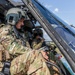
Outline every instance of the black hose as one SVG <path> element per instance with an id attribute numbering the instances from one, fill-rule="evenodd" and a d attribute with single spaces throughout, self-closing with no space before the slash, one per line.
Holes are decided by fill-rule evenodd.
<path id="1" fill-rule="evenodd" d="M 55 66 L 59 71 L 60 75 L 62 75 L 61 69 L 55 64 L 51 62 L 47 62 L 49 61 L 45 62 L 51 66 Z"/>

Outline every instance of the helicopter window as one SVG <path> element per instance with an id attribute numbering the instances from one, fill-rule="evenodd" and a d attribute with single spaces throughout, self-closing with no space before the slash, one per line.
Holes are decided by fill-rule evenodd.
<path id="1" fill-rule="evenodd" d="M 56 31 L 59 34 L 59 36 L 61 36 L 62 39 L 73 49 L 75 50 L 74 46 L 75 46 L 75 44 L 72 42 L 75 41 L 75 30 L 70 25 L 66 24 L 65 22 L 60 19 L 50 11 L 50 12 L 46 8 L 43 7 L 41 7 L 41 4 L 39 2 L 36 2 L 36 1 L 32 0 L 36 8 L 37 7 L 39 11 L 42 13 L 42 16 L 44 17 Z M 70 42 L 71 42 L 71 43 Z M 70 43 L 70 44 L 69 43 Z M 71 45 L 70 45 L 71 44 Z M 73 46 L 73 47 L 72 47 Z"/>
<path id="2" fill-rule="evenodd" d="M 41 28 L 43 32 L 43 36 L 46 41 L 52 41 L 52 40 L 48 35 L 45 30 L 41 27 L 40 23 L 37 21 L 35 25 L 35 28 Z"/>
<path id="3" fill-rule="evenodd" d="M 23 2 L 20 0 L 12 0 L 15 2 Z"/>

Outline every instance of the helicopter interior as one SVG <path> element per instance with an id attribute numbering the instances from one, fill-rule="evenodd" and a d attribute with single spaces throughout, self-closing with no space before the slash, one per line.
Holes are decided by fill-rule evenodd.
<path id="1" fill-rule="evenodd" d="M 15 2 L 15 0 L 0 0 L 0 25 L 1 23 L 5 23 L 5 15 L 9 9 L 15 7 L 15 8 L 17 7 L 20 8 L 25 11 L 25 15 L 27 16 L 25 18 L 27 19 L 24 21 L 24 27 L 23 28 L 24 30 L 29 31 L 32 34 L 32 30 L 36 28 L 44 28 L 40 25 L 40 23 L 38 23 L 38 21 L 35 19 L 35 17 L 32 15 L 32 13 L 28 10 L 28 8 L 25 6 L 24 2 L 20 1 L 20 2 Z M 55 27 L 56 32 L 61 32 L 59 34 L 62 35 L 63 38 L 65 38 L 66 41 L 68 42 L 70 39 L 67 39 L 68 38 L 68 36 L 71 36 L 67 34 L 67 32 L 62 27 L 59 27 L 57 28 L 57 27 Z M 58 64 L 58 66 L 60 67 L 61 71 L 59 70 L 59 68 L 58 69 L 59 71 L 60 71 L 60 75 L 62 70 L 63 75 L 71 75 L 71 73 L 67 70 L 66 66 L 64 66 L 64 64 L 61 65 L 61 64 L 59 64 L 59 62 L 62 63 L 62 61 L 60 59 L 59 60 L 57 60 L 58 63 L 57 64 Z M 53 50 L 49 52 L 55 56 L 54 60 L 56 58 L 57 59 L 62 55 L 62 57 L 64 57 L 63 54 L 59 50 L 58 48 L 57 49 L 56 48 L 53 48 Z M 49 42 L 47 41 L 46 43 L 47 43 L 47 44 L 49 46 L 49 45 L 55 45 L 55 43 L 53 43 L 53 41 L 50 42 L 50 41 Z M 71 44 L 72 42 L 69 43 L 70 46 L 73 44 Z M 65 36 L 66 33 L 68 36 Z M 62 34 L 64 34 L 63 36 Z M 73 42 L 75 44 L 74 42 Z M 52 24 L 53 25 L 53 24 Z M 57 46 L 56 46 L 57 47 Z M 74 47 L 73 48 L 74 48 Z M 56 50 L 55 49 L 56 49 Z M 60 55 L 59 55 L 60 54 Z M 57 55 L 58 55 L 58 56 Z M 57 67 L 57 66 L 56 66 Z M 62 67 L 63 66 L 63 67 Z"/>

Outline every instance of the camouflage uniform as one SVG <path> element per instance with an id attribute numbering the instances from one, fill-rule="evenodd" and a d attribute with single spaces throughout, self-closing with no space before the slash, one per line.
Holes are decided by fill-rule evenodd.
<path id="1" fill-rule="evenodd" d="M 44 47 L 42 47 L 42 45 L 44 41 L 40 40 L 39 44 L 37 39 L 34 39 L 32 43 L 32 47 L 33 49 L 37 49 L 45 51 L 44 57 L 45 55 L 44 59 L 45 58 L 49 59 L 50 57 L 50 60 L 48 60 L 54 64 L 55 64 L 55 61 L 51 58 L 54 58 L 54 55 L 51 55 L 53 54 L 48 52 L 47 54 L 45 50 L 47 49 Z M 60 75 L 58 69 L 54 66 L 50 67 L 49 65 L 50 68 L 49 69 L 51 73 L 51 75 Z M 45 43 L 44 46 L 46 46 Z M 54 47 L 54 46 L 55 45 L 51 46 Z M 47 55 L 48 55 L 48 56 L 47 57 Z"/>
<path id="2" fill-rule="evenodd" d="M 32 43 L 32 48 L 35 49 L 40 49 L 42 47 L 43 41 L 41 41 L 38 43 L 37 44 L 37 39 L 34 39 Z"/>
<path id="3" fill-rule="evenodd" d="M 28 41 L 28 37 L 27 39 L 28 35 L 26 32 L 25 33 L 23 29 L 19 31 L 17 30 L 16 26 L 14 26 L 12 31 L 16 37 L 16 38 L 21 40 L 21 43 L 25 46 L 30 48 L 29 42 Z"/>
<path id="4" fill-rule="evenodd" d="M 10 34 L 11 28 L 12 30 L 11 26 L 7 25 L 9 26 L 4 26 L 0 28 L 0 46 L 1 50 L 5 50 L 9 52 L 10 56 L 10 59 L 12 59 L 11 64 L 10 70 L 11 74 L 12 75 L 50 75 L 50 73 L 44 60 L 40 52 L 40 51 L 35 50 L 31 50 L 30 48 L 25 47 L 22 45 L 21 45 L 20 41 L 16 40 L 14 36 Z M 0 67 L 3 66 L 1 62 Z"/>

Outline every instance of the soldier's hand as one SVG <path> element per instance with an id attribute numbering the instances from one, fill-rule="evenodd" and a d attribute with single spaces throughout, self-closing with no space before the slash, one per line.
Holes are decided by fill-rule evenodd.
<path id="1" fill-rule="evenodd" d="M 41 37 L 39 37 L 41 40 L 41 42 L 44 42 L 45 39 Z"/>
<path id="2" fill-rule="evenodd" d="M 43 56 L 46 60 L 49 60 L 46 52 L 42 50 L 41 51 L 41 52 Z"/>

